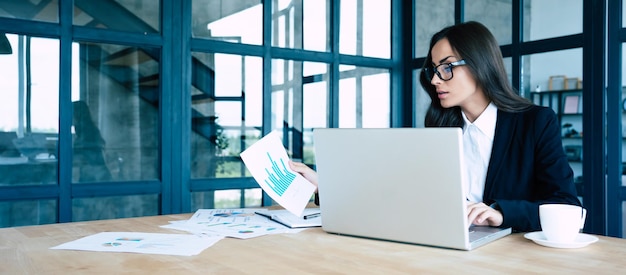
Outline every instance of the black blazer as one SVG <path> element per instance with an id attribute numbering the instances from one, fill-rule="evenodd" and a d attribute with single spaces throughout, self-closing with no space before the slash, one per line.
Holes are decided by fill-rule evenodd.
<path id="1" fill-rule="evenodd" d="M 485 204 L 490 205 L 494 203 L 503 214 L 504 219 L 501 227 L 511 227 L 516 231 L 541 231 L 539 217 L 539 205 L 546 203 L 559 203 L 581 205 L 578 199 L 573 179 L 573 173 L 563 149 L 561 137 L 561 127 L 553 110 L 546 107 L 534 106 L 525 112 L 513 113 L 498 110 L 497 120 L 491 156 L 487 173 L 483 198 Z"/>

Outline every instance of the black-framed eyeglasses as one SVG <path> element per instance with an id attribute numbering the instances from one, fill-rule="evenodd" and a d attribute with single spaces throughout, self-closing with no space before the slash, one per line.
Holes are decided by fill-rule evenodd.
<path id="1" fill-rule="evenodd" d="M 426 67 L 424 70 L 428 79 L 428 80 L 432 80 L 434 76 L 435 73 L 441 80 L 446 81 L 447 81 L 453 78 L 453 71 L 452 69 L 457 66 L 465 65 L 467 63 L 463 60 L 459 60 L 454 62 L 441 64 L 434 67 Z"/>

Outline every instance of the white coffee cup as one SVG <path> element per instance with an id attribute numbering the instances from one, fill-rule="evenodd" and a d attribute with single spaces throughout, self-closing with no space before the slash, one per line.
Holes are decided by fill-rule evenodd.
<path id="1" fill-rule="evenodd" d="M 586 215 L 586 209 L 575 205 L 557 204 L 544 204 L 539 206 L 540 221 L 543 233 L 548 241 L 559 243 L 569 243 L 574 242 L 580 231 L 584 226 Z"/>

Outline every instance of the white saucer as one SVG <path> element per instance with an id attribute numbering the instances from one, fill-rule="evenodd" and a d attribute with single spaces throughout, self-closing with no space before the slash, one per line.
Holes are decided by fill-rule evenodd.
<path id="1" fill-rule="evenodd" d="M 584 247 L 599 240 L 597 237 L 591 235 L 580 233 L 573 242 L 567 243 L 563 243 L 548 241 L 545 237 L 544 233 L 541 230 L 536 232 L 526 233 L 524 237 L 538 244 L 549 247 L 558 248 L 579 248 Z"/>

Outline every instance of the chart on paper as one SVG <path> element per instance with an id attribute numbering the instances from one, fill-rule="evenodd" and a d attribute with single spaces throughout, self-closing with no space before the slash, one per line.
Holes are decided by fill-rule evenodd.
<path id="1" fill-rule="evenodd" d="M 271 165 L 271 168 L 264 168 L 268 176 L 265 181 L 270 187 L 270 188 L 280 196 L 282 196 L 295 179 L 296 178 L 296 174 L 289 171 L 284 159 L 280 159 L 280 165 L 273 159 L 269 152 L 267 152 L 267 156 Z"/>
<path id="2" fill-rule="evenodd" d="M 268 195 L 279 204 L 297 216 L 301 216 L 304 209 L 310 200 L 315 189 L 315 186 L 301 175 L 290 168 L 289 163 L 289 158 L 280 138 L 277 133 L 270 133 L 252 145 L 240 154 L 243 161 L 255 180 Z"/>

